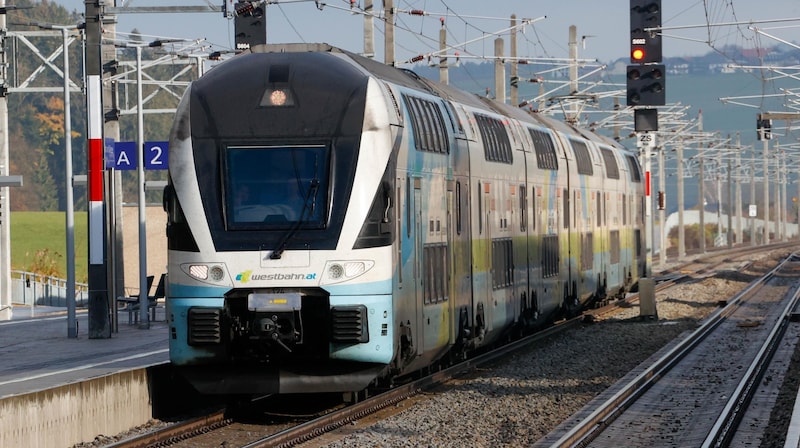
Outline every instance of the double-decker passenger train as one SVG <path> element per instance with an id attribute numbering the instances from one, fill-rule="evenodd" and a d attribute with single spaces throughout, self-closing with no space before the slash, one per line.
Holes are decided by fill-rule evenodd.
<path id="1" fill-rule="evenodd" d="M 169 182 L 164 194 L 169 249 L 167 303 L 171 363 L 201 392 L 222 394 L 355 392 L 477 350 L 580 310 L 584 305 L 626 292 L 644 272 L 643 234 L 644 186 L 636 155 L 610 139 L 490 99 L 470 94 L 325 44 L 258 46 L 223 63 L 190 85 L 180 103 L 169 144 Z"/>

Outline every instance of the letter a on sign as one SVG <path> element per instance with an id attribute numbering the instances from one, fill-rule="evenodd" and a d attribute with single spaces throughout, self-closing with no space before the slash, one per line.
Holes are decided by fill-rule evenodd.
<path id="1" fill-rule="evenodd" d="M 114 145 L 114 168 L 118 170 L 132 170 L 137 168 L 137 163 L 136 142 L 116 142 Z"/>

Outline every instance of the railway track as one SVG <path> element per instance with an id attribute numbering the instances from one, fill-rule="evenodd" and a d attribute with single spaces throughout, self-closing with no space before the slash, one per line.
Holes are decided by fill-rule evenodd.
<path id="1" fill-rule="evenodd" d="M 502 351 L 471 359 L 466 362 L 432 374 L 416 382 L 399 386 L 385 394 L 370 398 L 354 405 L 330 412 L 318 418 L 299 423 L 285 424 L 286 430 L 267 425 L 261 430 L 246 429 L 249 434 L 261 433 L 261 436 L 252 436 L 247 443 L 229 444 L 229 446 L 293 446 L 345 425 L 377 411 L 391 406 L 419 392 L 498 358 L 537 341 L 578 325 L 583 320 L 601 317 L 605 314 L 610 314 L 620 307 L 629 307 L 636 303 L 636 295 L 590 312 L 579 318 L 560 322 L 557 326 L 504 347 Z M 149 434 L 129 439 L 110 446 L 119 447 L 188 446 L 198 446 L 193 434 L 204 434 L 215 431 L 238 432 L 232 427 L 241 424 L 233 420 L 227 419 L 222 412 L 189 422 L 186 430 L 182 429 L 183 424 L 177 425 Z M 698 258 L 663 275 L 663 281 L 659 282 L 657 289 L 667 288 L 686 279 L 689 272 L 712 272 L 717 269 L 737 269 L 746 266 L 747 262 L 737 261 L 735 252 L 709 254 L 707 257 Z"/>
<path id="2" fill-rule="evenodd" d="M 747 412 L 756 389 L 777 350 L 798 302 L 797 278 L 800 273 L 800 263 L 793 255 L 752 284 L 706 320 L 703 325 L 633 378 L 622 385 L 603 403 L 591 406 L 591 412 L 566 430 L 550 436 L 538 446 L 575 447 L 635 447 L 671 446 L 726 447 L 737 435 L 737 428 Z M 766 422 L 769 411 L 757 411 Z"/>

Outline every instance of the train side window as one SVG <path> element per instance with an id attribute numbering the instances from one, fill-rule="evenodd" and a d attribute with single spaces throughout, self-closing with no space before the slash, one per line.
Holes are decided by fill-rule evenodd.
<path id="1" fill-rule="evenodd" d="M 593 175 L 593 167 L 588 148 L 584 142 L 575 140 L 570 140 L 571 145 L 576 158 L 578 173 L 585 175 Z"/>
<path id="2" fill-rule="evenodd" d="M 601 192 L 597 190 L 596 195 L 596 223 L 597 227 L 601 227 L 602 225 L 602 207 Z"/>
<path id="3" fill-rule="evenodd" d="M 462 229 L 462 213 L 461 190 L 461 184 L 457 180 L 456 185 L 456 229 L 457 235 L 461 235 Z"/>
<path id="4" fill-rule="evenodd" d="M 569 229 L 570 225 L 570 197 L 568 189 L 563 189 L 563 228 Z"/>
<path id="5" fill-rule="evenodd" d="M 582 242 L 581 249 L 581 254 L 580 258 L 581 262 L 581 269 L 585 271 L 593 268 L 593 232 L 589 232 L 582 235 L 581 242 Z"/>
<path id="6" fill-rule="evenodd" d="M 620 235 L 619 230 L 614 230 L 610 232 L 610 263 L 615 264 L 619 263 L 620 259 Z"/>
<path id="7" fill-rule="evenodd" d="M 478 218 L 479 234 L 482 234 L 483 224 L 483 208 L 482 206 L 483 202 L 482 185 L 480 181 L 477 184 L 478 191 L 477 192 Z"/>
<path id="8" fill-rule="evenodd" d="M 407 237 L 411 237 L 411 228 L 412 224 L 411 220 L 412 210 L 412 202 L 411 204 L 412 199 L 411 182 L 411 178 L 407 176 L 406 181 L 406 196 L 407 200 L 406 207 L 406 223 Z"/>
<path id="9" fill-rule="evenodd" d="M 433 304 L 446 301 L 448 298 L 446 286 L 449 269 L 448 262 L 448 252 L 446 244 L 437 243 L 435 244 L 428 244 L 423 247 L 423 299 L 425 304 Z"/>
<path id="10" fill-rule="evenodd" d="M 641 239 L 641 232 L 638 228 L 634 232 L 634 236 L 635 252 L 638 257 L 641 257 L 643 254 L 643 247 Z"/>
<path id="11" fill-rule="evenodd" d="M 623 194 L 622 199 L 622 223 L 623 225 L 627 225 L 628 220 L 627 211 L 627 199 L 626 195 Z"/>
<path id="12" fill-rule="evenodd" d="M 527 190 L 525 185 L 519 185 L 519 196 L 520 218 L 520 231 L 525 232 L 527 227 L 527 213 L 526 215 L 527 207 L 527 200 L 526 196 Z"/>
<path id="13" fill-rule="evenodd" d="M 398 178 L 396 186 L 396 196 L 397 194 L 396 203 L 396 212 L 397 217 L 396 222 L 397 230 L 396 235 L 401 239 L 402 212 L 402 186 L 401 179 Z M 397 254 L 398 266 L 402 266 L 402 251 L 403 243 L 397 245 Z M 398 281 L 401 286 L 403 282 L 403 269 L 398 269 Z"/>
<path id="14" fill-rule="evenodd" d="M 619 179 L 620 178 L 618 165 L 613 153 L 609 148 L 605 148 L 601 147 L 600 149 L 605 164 L 606 170 L 606 177 L 613 179 Z"/>
<path id="15" fill-rule="evenodd" d="M 411 126 L 415 142 L 416 149 L 423 151 L 449 154 L 449 148 L 444 118 L 441 110 L 434 102 L 420 98 L 406 95 L 402 96 L 411 120 Z"/>
<path id="16" fill-rule="evenodd" d="M 538 215 L 538 212 L 536 208 L 536 187 L 534 186 L 531 190 L 531 215 L 530 219 L 531 225 L 531 229 L 535 231 L 536 229 L 536 223 Z"/>
<path id="17" fill-rule="evenodd" d="M 492 271 L 493 289 L 499 289 L 509 287 L 513 282 L 513 247 L 512 240 L 507 237 L 502 239 L 497 239 L 492 241 Z"/>
<path id="18" fill-rule="evenodd" d="M 480 132 L 484 147 L 485 157 L 487 161 L 497 162 L 510 164 L 513 163 L 513 158 L 509 136 L 504 126 L 501 121 L 485 115 L 475 114 L 476 122 Z"/>
<path id="19" fill-rule="evenodd" d="M 645 207 L 644 198 L 641 198 L 641 206 L 637 214 L 638 218 L 638 223 L 643 225 L 644 221 L 644 213 Z"/>
<path id="20" fill-rule="evenodd" d="M 582 222 L 583 218 L 582 216 L 579 216 L 580 203 L 579 198 L 579 191 L 575 190 L 573 193 L 573 211 L 572 209 L 573 214 L 573 218 L 571 221 L 573 225 L 573 228 L 578 228 L 579 223 Z"/>
<path id="21" fill-rule="evenodd" d="M 547 235 L 542 238 L 542 251 L 541 258 L 543 267 L 542 272 L 543 279 L 558 275 L 559 271 L 558 246 L 558 235 Z"/>
<path id="22" fill-rule="evenodd" d="M 454 132 L 461 137 L 465 137 L 465 132 L 463 126 L 459 117 L 454 109 L 453 104 L 446 100 L 445 105 L 445 109 L 447 113 L 449 119 Z"/>
<path id="23" fill-rule="evenodd" d="M 641 174 L 639 168 L 639 164 L 637 160 L 631 155 L 627 155 L 626 160 L 628 164 L 630 175 L 631 181 L 638 183 L 642 182 L 641 181 Z"/>
<path id="24" fill-rule="evenodd" d="M 552 139 L 549 134 L 529 127 L 528 130 L 533 142 L 536 155 L 538 168 L 542 169 L 557 170 L 558 168 L 558 161 L 554 144 Z"/>
<path id="25" fill-rule="evenodd" d="M 438 253 L 437 256 L 437 260 L 439 264 L 439 268 L 437 269 L 439 290 L 440 292 L 439 297 L 440 301 L 445 301 L 448 299 L 447 280 L 450 270 L 448 259 L 449 261 L 448 252 L 448 248 L 446 244 L 440 244 L 437 248 Z"/>

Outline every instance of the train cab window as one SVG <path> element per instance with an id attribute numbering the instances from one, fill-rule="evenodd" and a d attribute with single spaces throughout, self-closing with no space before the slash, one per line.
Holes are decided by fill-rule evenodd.
<path id="1" fill-rule="evenodd" d="M 416 97 L 403 95 L 403 99 L 411 119 L 411 124 L 416 150 L 446 154 L 450 153 L 444 119 L 441 109 L 434 102 Z"/>
<path id="2" fill-rule="evenodd" d="M 606 170 L 606 177 L 612 179 L 618 179 L 620 178 L 618 165 L 615 157 L 612 151 L 608 148 L 602 148 L 601 146 L 600 150 L 605 164 Z"/>
<path id="3" fill-rule="evenodd" d="M 513 157 L 509 137 L 505 127 L 500 120 L 485 115 L 475 114 L 475 119 L 481 135 L 485 154 L 485 159 L 489 161 L 509 164 L 513 163 Z"/>
<path id="4" fill-rule="evenodd" d="M 566 188 L 563 191 L 563 229 L 569 229 L 570 223 L 570 199 L 569 192 Z"/>
<path id="5" fill-rule="evenodd" d="M 298 226 L 302 228 L 325 228 L 328 211 L 329 185 L 329 147 L 322 145 L 289 145 L 285 146 L 229 146 L 225 148 L 223 168 L 224 208 L 227 228 L 231 230 L 255 230 L 286 229 Z"/>
<path id="6" fill-rule="evenodd" d="M 571 145 L 576 158 L 578 173 L 585 175 L 593 175 L 593 166 L 589 150 L 584 142 L 576 140 L 570 140 Z"/>
<path id="7" fill-rule="evenodd" d="M 558 168 L 558 160 L 554 144 L 551 136 L 547 133 L 536 129 L 528 128 L 530 134 L 533 142 L 536 155 L 538 168 L 542 169 L 557 170 Z"/>

